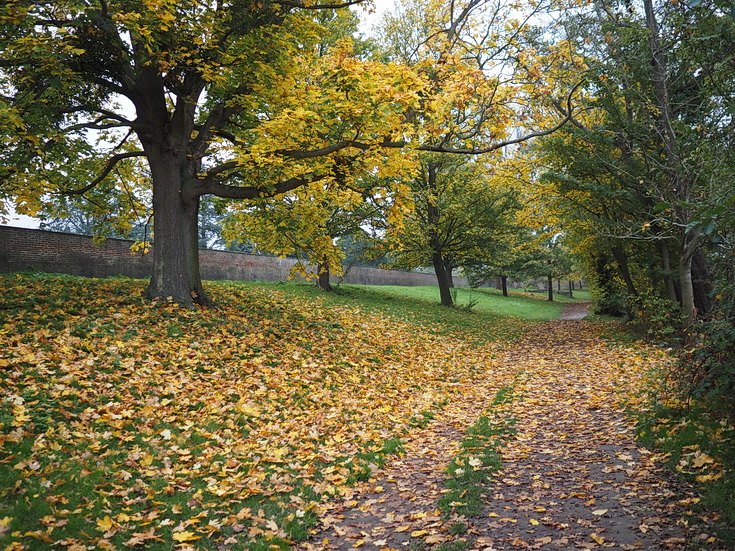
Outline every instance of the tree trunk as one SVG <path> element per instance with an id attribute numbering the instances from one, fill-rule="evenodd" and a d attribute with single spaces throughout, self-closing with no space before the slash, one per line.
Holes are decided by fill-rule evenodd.
<path id="1" fill-rule="evenodd" d="M 679 265 L 679 280 L 681 288 L 681 296 L 682 314 L 685 320 L 688 324 L 694 321 L 696 317 L 696 311 L 694 299 L 694 290 L 692 278 L 692 254 L 684 254 L 680 260 Z"/>
<path id="2" fill-rule="evenodd" d="M 712 312 L 712 295 L 713 287 L 712 274 L 709 268 L 706 257 L 700 247 L 694 254 L 692 260 L 692 278 L 694 290 L 694 297 L 695 307 L 702 317 L 706 317 Z"/>
<path id="3" fill-rule="evenodd" d="M 441 305 L 446 306 L 453 306 L 453 301 L 451 293 L 451 286 L 444 260 L 440 254 L 436 253 L 432 255 L 432 261 L 437 278 L 440 295 Z"/>
<path id="4" fill-rule="evenodd" d="M 502 291 L 504 297 L 508 297 L 507 280 L 507 276 L 504 275 L 499 278 L 501 279 Z"/>
<path id="5" fill-rule="evenodd" d="M 571 298 L 573 298 L 573 292 L 574 284 L 572 280 L 568 280 L 569 296 Z"/>
<path id="6" fill-rule="evenodd" d="M 684 242 L 678 268 L 679 276 L 679 282 L 681 289 L 681 297 L 682 315 L 687 325 L 695 321 L 697 317 L 697 306 L 695 300 L 695 290 L 693 274 L 693 260 L 703 240 L 703 236 L 697 230 L 694 230 L 684 235 Z"/>
<path id="7" fill-rule="evenodd" d="M 638 296 L 638 293 L 631 276 L 628 263 L 628 258 L 620 245 L 614 245 L 611 250 L 613 256 L 618 266 L 620 274 L 625 283 L 627 292 L 630 298 L 634 298 Z"/>
<path id="8" fill-rule="evenodd" d="M 321 289 L 325 291 L 331 291 L 332 289 L 330 282 L 330 268 L 329 263 L 330 262 L 326 261 L 318 264 L 317 282 L 317 286 Z"/>
<path id="9" fill-rule="evenodd" d="M 659 242 L 659 249 L 661 256 L 661 265 L 664 276 L 664 280 L 666 288 L 667 296 L 671 301 L 677 303 L 679 299 L 677 295 L 675 282 L 672 273 L 670 253 L 667 243 L 663 240 Z"/>
<path id="10" fill-rule="evenodd" d="M 452 271 L 453 273 L 453 267 L 452 269 L 451 265 L 445 263 L 445 267 L 447 275 L 447 279 L 449 284 L 449 287 L 452 288 L 454 287 L 453 276 Z"/>
<path id="11" fill-rule="evenodd" d="M 553 293 L 554 295 L 553 288 L 553 277 L 550 273 L 547 277 L 548 297 L 548 301 L 553 301 Z"/>
<path id="12" fill-rule="evenodd" d="M 208 305 L 208 300 L 202 286 L 199 267 L 198 228 L 199 197 L 195 195 L 188 197 L 183 193 L 183 177 L 184 171 L 172 156 L 161 156 L 157 159 L 149 158 L 153 182 L 153 205 L 154 227 L 153 252 L 153 272 L 146 294 L 147 298 L 169 300 L 186 307 L 191 307 L 195 304 Z"/>

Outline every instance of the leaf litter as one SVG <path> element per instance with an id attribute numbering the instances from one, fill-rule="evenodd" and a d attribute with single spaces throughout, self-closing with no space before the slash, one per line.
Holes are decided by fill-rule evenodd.
<path id="1" fill-rule="evenodd" d="M 487 365 L 486 378 L 477 382 L 407 446 L 404 456 L 391 462 L 379 476 L 354 488 L 354 492 L 322 517 L 321 529 L 299 548 L 308 551 L 334 550 L 467 549 L 474 551 L 533 549 L 617 549 L 623 551 L 685 549 L 695 544 L 710 549 L 719 549 L 717 539 L 701 529 L 715 519 L 691 508 L 699 499 L 694 489 L 661 467 L 657 454 L 636 444 L 632 422 L 625 416 L 625 406 L 635 405 L 636 393 L 646 385 L 645 375 L 650 365 L 671 361 L 664 351 L 637 344 L 612 347 L 601 340 L 599 327 L 579 319 L 577 311 L 567 320 L 544 323 L 499 354 Z M 445 490 L 446 470 L 464 430 L 481 412 L 497 418 L 514 419 L 517 432 L 497 449 L 502 457 L 502 469 L 486 487 L 482 512 L 471 517 L 452 512 L 444 515 L 436 506 Z M 500 382 L 512 383 L 519 398 L 499 404 L 490 402 Z"/>
<path id="2" fill-rule="evenodd" d="M 698 499 L 689 489 L 671 484 L 656 467 L 654 454 L 636 447 L 619 400 L 641 384 L 648 365 L 667 360 L 663 353 L 638 347 L 611 349 L 601 343 L 593 326 L 580 321 L 543 324 L 525 339 L 505 347 L 497 343 L 482 346 L 351 307 L 326 306 L 318 300 L 293 299 L 273 288 L 212 284 L 212 294 L 222 308 L 193 312 L 141 300 L 142 282 L 13 275 L 0 278 L 0 479 L 0 547 L 7 550 L 172 549 L 288 549 L 310 534 L 302 549 L 419 549 L 463 544 L 472 549 L 621 547 L 676 548 L 690 539 L 688 507 Z M 518 432 L 500 447 L 504 469 L 488 489 L 484 511 L 473 519 L 463 515 L 461 492 L 444 513 L 437 505 L 448 494 L 446 466 L 460 453 L 465 430 L 483 413 L 498 420 L 514 417 Z M 518 398 L 498 404 L 493 399 L 507 386 L 515 387 Z M 695 455 L 690 463 L 705 477 L 713 462 Z M 463 463 L 468 468 L 483 468 L 472 455 Z M 401 453 L 383 469 L 382 463 L 396 451 Z"/>

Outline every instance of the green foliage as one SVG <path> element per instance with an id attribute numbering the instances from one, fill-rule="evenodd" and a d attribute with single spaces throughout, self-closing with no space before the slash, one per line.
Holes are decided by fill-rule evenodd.
<path id="1" fill-rule="evenodd" d="M 674 345 L 678 342 L 679 333 L 682 328 L 681 310 L 679 304 L 659 295 L 651 289 L 643 289 L 633 301 L 633 305 L 636 310 L 636 314 L 631 324 L 643 332 L 651 339 L 659 343 L 663 346 Z"/>
<path id="2" fill-rule="evenodd" d="M 729 549 L 735 547 L 735 502 L 732 498 L 735 493 L 735 448 L 735 429 L 715 413 L 695 406 L 691 408 L 658 405 L 639 417 L 638 430 L 641 441 L 646 445 L 657 448 L 670 468 L 697 486 L 702 499 L 696 498 L 691 501 L 691 522 L 698 523 L 697 514 L 710 509 L 723 513 L 714 527 L 718 536 Z"/>
<path id="3" fill-rule="evenodd" d="M 679 380 L 682 391 L 700 405 L 735 418 L 735 284 L 732 254 L 722 256 L 716 266 L 718 270 L 716 278 L 717 288 L 713 313 L 710 318 L 690 328 L 687 344 L 682 361 L 682 373 Z"/>
<path id="4" fill-rule="evenodd" d="M 593 312 L 599 315 L 618 317 L 626 314 L 626 303 L 624 290 L 617 278 L 607 256 L 601 252 L 595 251 L 588 256 L 588 283 L 591 289 Z"/>

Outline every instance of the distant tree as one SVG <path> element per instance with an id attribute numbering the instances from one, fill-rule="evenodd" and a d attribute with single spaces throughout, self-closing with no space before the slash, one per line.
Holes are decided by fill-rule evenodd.
<path id="1" fill-rule="evenodd" d="M 492 186 L 490 177 L 491 167 L 481 162 L 469 162 L 465 159 L 434 154 L 427 154 L 422 157 L 421 171 L 408 184 L 413 207 L 397 227 L 389 229 L 389 238 L 397 266 L 410 269 L 422 266 L 433 266 L 437 278 L 442 306 L 451 306 L 453 302 L 451 293 L 453 268 L 474 264 L 488 256 L 502 238 L 518 204 L 512 190 L 499 189 Z"/>

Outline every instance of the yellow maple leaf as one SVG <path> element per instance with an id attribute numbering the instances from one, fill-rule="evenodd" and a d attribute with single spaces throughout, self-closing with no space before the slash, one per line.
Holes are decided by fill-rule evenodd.
<path id="1" fill-rule="evenodd" d="M 201 538 L 193 532 L 189 531 L 181 531 L 183 532 L 174 533 L 172 536 L 173 539 L 179 542 L 193 541 Z"/>
<path id="2" fill-rule="evenodd" d="M 601 545 L 605 542 L 605 538 L 600 536 L 596 533 L 592 533 L 590 536 L 590 538 L 594 540 L 597 543 Z"/>
<path id="3" fill-rule="evenodd" d="M 116 525 L 109 515 L 102 519 L 98 519 L 96 523 L 99 530 L 103 532 L 107 532 L 112 529 Z"/>

